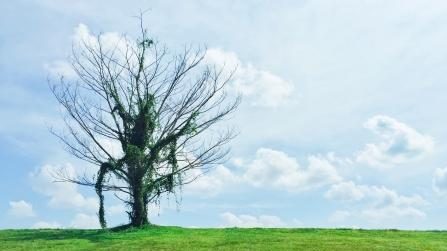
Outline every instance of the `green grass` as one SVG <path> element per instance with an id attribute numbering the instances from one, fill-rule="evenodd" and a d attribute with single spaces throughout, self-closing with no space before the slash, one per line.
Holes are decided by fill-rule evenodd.
<path id="1" fill-rule="evenodd" d="M 328 250 L 332 251 L 389 250 L 417 251 L 434 250 L 447 250 L 447 232 L 441 231 L 413 231 L 330 229 L 244 229 L 233 228 L 223 229 L 188 229 L 177 227 L 149 227 L 144 229 L 116 232 L 99 230 L 0 230 L 0 250 Z"/>

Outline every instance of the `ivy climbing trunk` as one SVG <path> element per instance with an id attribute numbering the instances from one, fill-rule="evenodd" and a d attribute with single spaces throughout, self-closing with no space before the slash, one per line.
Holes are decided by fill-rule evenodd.
<path id="1" fill-rule="evenodd" d="M 132 207 L 132 211 L 130 216 L 131 220 L 131 225 L 135 227 L 141 227 L 141 226 L 149 224 L 149 222 L 147 214 L 147 204 L 145 200 L 145 194 L 143 188 L 143 181 L 142 177 L 136 177 L 135 183 L 133 184 L 132 191 L 132 201 L 131 199 Z"/>

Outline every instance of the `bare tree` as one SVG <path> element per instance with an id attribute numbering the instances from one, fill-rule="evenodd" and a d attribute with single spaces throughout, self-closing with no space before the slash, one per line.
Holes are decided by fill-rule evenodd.
<path id="1" fill-rule="evenodd" d="M 171 55 L 164 46 L 160 46 L 149 37 L 142 24 L 139 39 L 133 40 L 124 35 L 112 45 L 100 35 L 82 40 L 78 45 L 73 47 L 72 65 L 77 75 L 77 80 L 68 81 L 62 77 L 60 82 L 51 86 L 52 92 L 65 111 L 66 132 L 61 133 L 52 131 L 65 145 L 69 152 L 79 158 L 100 167 L 98 173 L 92 177 L 85 175 L 78 177 L 60 176 L 63 181 L 94 187 L 100 202 L 98 215 L 101 226 L 106 227 L 103 191 L 112 191 L 116 194 L 125 194 L 124 198 L 118 196 L 128 205 L 129 211 L 130 225 L 138 227 L 149 223 L 148 216 L 148 204 L 159 201 L 162 195 L 176 192 L 183 185 L 195 180 L 198 175 L 188 175 L 190 169 L 207 169 L 223 161 L 229 150 L 226 145 L 235 135 L 232 130 L 216 130 L 211 128 L 236 109 L 240 101 L 239 97 L 227 96 L 226 87 L 233 73 L 204 63 L 205 51 L 200 49 L 184 48 L 180 54 Z M 109 146 L 111 142 L 118 142 L 121 154 L 114 153 Z"/>

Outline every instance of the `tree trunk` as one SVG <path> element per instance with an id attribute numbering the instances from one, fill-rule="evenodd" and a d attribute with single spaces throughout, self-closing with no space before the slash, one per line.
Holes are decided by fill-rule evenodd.
<path id="1" fill-rule="evenodd" d="M 139 179 L 138 181 L 134 183 L 134 185 L 132 189 L 132 202 L 131 225 L 134 227 L 140 227 L 149 224 L 149 222 L 147 214 L 147 205 L 145 199 L 144 200 L 145 197 L 142 184 L 142 179 Z"/>

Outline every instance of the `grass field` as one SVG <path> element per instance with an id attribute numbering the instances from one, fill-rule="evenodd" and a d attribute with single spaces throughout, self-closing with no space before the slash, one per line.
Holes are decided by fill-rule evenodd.
<path id="1" fill-rule="evenodd" d="M 117 232 L 97 230 L 0 230 L 0 250 L 328 250 L 332 251 L 336 250 L 345 251 L 353 250 L 357 251 L 364 250 L 401 250 L 406 251 L 447 250 L 447 232 L 427 231 L 428 232 L 387 230 L 313 229 L 241 229 L 236 228 L 220 229 L 188 229 L 177 227 L 152 227 L 144 229 Z"/>

